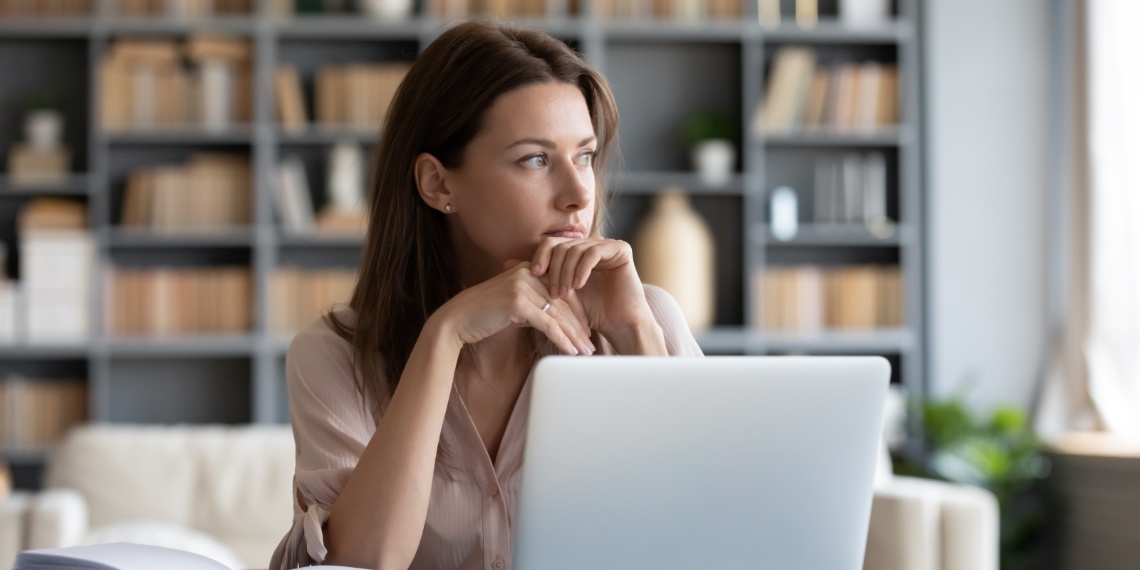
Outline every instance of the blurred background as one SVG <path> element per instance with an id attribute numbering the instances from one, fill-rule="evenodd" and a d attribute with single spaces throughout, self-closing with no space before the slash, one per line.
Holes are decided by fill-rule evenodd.
<path id="1" fill-rule="evenodd" d="M 86 489 L 78 473 L 112 454 L 131 464 L 130 444 L 102 441 L 81 452 L 60 443 L 77 426 L 271 430 L 289 455 L 285 355 L 292 333 L 350 294 L 361 249 L 370 160 L 391 96 L 417 54 L 455 20 L 493 16 L 545 31 L 567 43 L 608 77 L 618 101 L 623 165 L 608 177 L 613 209 L 607 234 L 632 242 L 642 278 L 674 293 L 707 355 L 883 355 L 894 368 L 884 438 L 895 474 L 986 490 L 964 520 L 946 510 L 923 537 L 903 536 L 907 524 L 885 525 L 887 491 L 876 496 L 867 568 L 1007 568 L 1133 568 L 1140 554 L 1140 296 L 1140 175 L 1134 165 L 1140 157 L 1140 42 L 1127 26 L 1140 20 L 1140 4 L 1129 0 L 79 0 L 0 0 L 0 464 L 0 568 L 19 548 L 91 541 L 100 524 L 158 518 L 105 509 L 131 488 Z M 44 489 L 77 486 L 83 530 L 37 537 L 17 528 Z M 288 529 L 288 461 L 276 520 L 267 516 L 268 536 Z M 232 566 L 265 566 L 258 547 L 246 545 Z M 156 450 L 191 444 L 163 431 Z M 203 532 L 215 529 L 188 514 L 182 522 Z"/>

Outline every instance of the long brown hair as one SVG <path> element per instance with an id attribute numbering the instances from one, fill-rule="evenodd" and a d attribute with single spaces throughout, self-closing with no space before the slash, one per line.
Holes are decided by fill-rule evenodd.
<path id="1" fill-rule="evenodd" d="M 352 344 L 359 391 L 379 409 L 396 388 L 408 358 L 429 315 L 460 291 L 458 264 L 443 214 L 424 203 L 417 190 L 413 164 L 419 153 L 430 153 L 449 169 L 461 166 L 465 149 L 483 126 L 486 112 L 502 94 L 531 84 L 560 82 L 577 86 L 584 96 L 598 141 L 594 164 L 596 194 L 593 232 L 597 235 L 606 217 L 604 176 L 607 155 L 616 154 L 617 107 L 607 81 L 562 42 L 546 34 L 499 23 L 470 20 L 446 31 L 420 54 L 395 94 L 375 153 L 370 184 L 369 224 L 356 286 L 349 304 L 355 315 L 355 323 L 346 323 L 329 312 L 325 319 L 337 334 Z M 388 382 L 380 382 L 381 370 Z"/>

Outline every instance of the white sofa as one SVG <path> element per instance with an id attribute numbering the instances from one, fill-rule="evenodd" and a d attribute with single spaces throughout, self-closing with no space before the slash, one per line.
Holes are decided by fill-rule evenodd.
<path id="1" fill-rule="evenodd" d="M 72 432 L 56 454 L 48 472 L 44 493 L 17 496 L 0 505 L 0 569 L 6 569 L 16 555 L 12 548 L 44 548 L 129 539 L 192 550 L 237 567 L 265 568 L 272 551 L 292 522 L 291 490 L 294 456 L 292 436 L 288 427 L 180 427 L 90 426 Z M 889 461 L 883 453 L 874 497 L 865 568 L 873 570 L 998 570 L 998 514 L 996 500 L 987 491 L 937 482 L 889 475 Z M 24 529 L 12 528 L 24 522 Z"/>

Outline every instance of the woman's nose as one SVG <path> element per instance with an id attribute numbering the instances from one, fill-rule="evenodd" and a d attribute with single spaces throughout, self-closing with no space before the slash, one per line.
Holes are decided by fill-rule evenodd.
<path id="1" fill-rule="evenodd" d="M 561 210 L 580 210 L 589 206 L 594 197 L 594 179 L 592 170 L 588 168 L 577 168 L 572 163 L 565 166 L 560 174 L 560 190 L 557 197 L 557 207 Z"/>

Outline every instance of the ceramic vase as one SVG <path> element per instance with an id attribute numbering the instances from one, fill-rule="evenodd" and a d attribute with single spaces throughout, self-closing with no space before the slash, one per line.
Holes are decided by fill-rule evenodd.
<path id="1" fill-rule="evenodd" d="M 639 227 L 634 240 L 635 262 L 640 276 L 644 282 L 662 287 L 676 299 L 690 327 L 694 332 L 708 329 L 713 324 L 715 304 L 715 253 L 712 233 L 707 223 L 692 208 L 688 198 L 680 188 L 668 188 L 655 198 L 650 212 Z"/>
<path id="2" fill-rule="evenodd" d="M 840 20 L 845 26 L 856 27 L 871 27 L 885 24 L 890 18 L 890 0 L 840 0 L 839 6 Z"/>
<path id="3" fill-rule="evenodd" d="M 707 185 L 717 187 L 724 186 L 730 179 L 736 159 L 736 150 L 731 141 L 722 139 L 713 139 L 700 142 L 693 146 L 691 159 L 701 181 Z"/>

